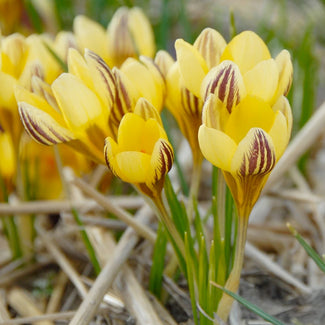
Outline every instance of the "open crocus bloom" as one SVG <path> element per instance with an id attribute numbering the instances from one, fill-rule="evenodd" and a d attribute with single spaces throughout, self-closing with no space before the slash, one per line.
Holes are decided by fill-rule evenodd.
<path id="1" fill-rule="evenodd" d="M 117 143 L 111 137 L 107 137 L 104 152 L 106 160 L 108 166 L 115 175 L 124 181 L 134 184 L 144 193 L 152 198 L 157 197 L 161 192 L 163 185 L 165 176 L 172 166 L 173 160 L 173 150 L 168 140 L 165 132 L 161 124 L 160 118 L 156 119 L 157 113 L 150 113 L 154 108 L 146 100 L 140 99 L 135 109 L 135 113 L 129 113 L 125 114 L 121 121 L 118 131 Z"/>
<path id="2" fill-rule="evenodd" d="M 68 61 L 69 73 L 62 73 L 50 86 L 41 79 L 36 77 L 32 78 L 32 92 L 20 87 L 16 91 L 16 96 L 18 103 L 20 116 L 26 130 L 37 142 L 48 145 L 67 143 L 78 150 L 88 155 L 97 162 L 104 163 L 102 150 L 105 138 L 111 134 L 108 125 L 108 117 L 115 98 L 115 87 L 114 78 L 109 68 L 99 56 L 90 51 L 85 51 L 85 59 L 74 49 L 70 49 Z"/>
<path id="3" fill-rule="evenodd" d="M 223 171 L 226 181 L 233 195 L 240 215 L 244 217 L 248 217 L 272 169 L 285 150 L 291 133 L 292 119 L 291 110 L 288 102 L 284 97 L 273 107 L 255 96 L 247 96 L 234 107 L 232 111 L 228 112 L 227 107 L 213 94 L 209 94 L 203 108 L 203 124 L 199 130 L 199 144 L 205 158 Z"/>
<path id="4" fill-rule="evenodd" d="M 215 85 L 211 82 L 224 77 L 229 78 L 228 74 L 237 74 L 233 80 L 234 83 L 239 82 L 244 95 L 248 94 L 256 96 L 273 105 L 277 101 L 280 96 L 287 94 L 291 84 L 293 70 L 289 52 L 286 50 L 282 50 L 275 59 L 272 59 L 269 50 L 261 38 L 253 32 L 249 31 L 245 31 L 235 36 L 227 46 L 220 34 L 211 29 L 206 29 L 200 35 L 193 46 L 180 39 L 176 41 L 175 45 L 181 73 L 186 87 L 197 96 L 205 99 L 210 92 L 213 92 L 209 88 L 215 89 Z M 226 90 L 221 86 L 221 92 Z M 220 67 L 220 63 L 225 65 Z"/>

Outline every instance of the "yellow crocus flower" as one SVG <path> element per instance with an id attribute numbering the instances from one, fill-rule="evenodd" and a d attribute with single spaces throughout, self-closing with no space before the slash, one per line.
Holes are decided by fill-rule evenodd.
<path id="1" fill-rule="evenodd" d="M 16 163 L 15 152 L 13 142 L 11 137 L 9 133 L 5 132 L 0 128 L 0 152 L 2 159 L 1 157 L 0 164 L 0 172 L 1 178 L 5 183 L 8 191 L 12 187 L 12 183 L 13 183 L 16 170 Z"/>
<path id="2" fill-rule="evenodd" d="M 201 97 L 204 100 L 210 92 L 214 92 L 215 86 L 210 81 L 217 82 L 216 80 L 222 78 L 227 75 L 227 71 L 218 65 L 226 61 L 224 65 L 229 65 L 229 61 L 235 63 L 239 70 L 241 75 L 238 79 L 233 81 L 244 83 L 245 87 L 240 87 L 244 95 L 249 94 L 260 98 L 268 102 L 273 106 L 280 96 L 287 94 L 291 84 L 293 70 L 289 52 L 286 50 L 281 51 L 275 59 L 272 59 L 269 50 L 261 38 L 252 31 L 244 31 L 233 38 L 227 45 L 219 33 L 211 29 L 206 29 L 200 35 L 193 46 L 180 39 L 176 41 L 175 46 L 182 76 L 186 87 L 197 96 Z M 212 90 L 206 85 L 210 83 Z M 217 81 L 221 85 L 221 81 Z M 221 75 L 221 70 L 224 75 Z"/>
<path id="3" fill-rule="evenodd" d="M 146 99 L 140 98 L 136 106 L 134 113 L 126 113 L 122 119 L 118 130 L 117 141 L 109 137 L 106 140 L 104 152 L 107 164 L 113 173 L 122 180 L 134 184 L 142 192 L 152 198 L 156 198 L 160 196 L 164 181 L 165 176 L 172 166 L 173 160 L 173 150 L 163 129 L 159 115 L 151 104 Z"/>
<path id="4" fill-rule="evenodd" d="M 31 89 L 31 79 L 33 75 L 39 76 L 47 82 L 52 82 L 62 70 L 60 66 L 46 47 L 44 43 L 48 44 L 56 52 L 56 46 L 62 48 L 68 46 L 65 36 L 62 34 L 54 41 L 45 36 L 37 35 L 32 35 L 25 37 L 17 33 L 6 37 L 1 37 L 0 56 L 0 81 L 1 85 L 0 94 L 0 120 L 4 129 L 12 134 L 14 141 L 17 145 L 22 127 L 19 121 L 17 109 L 17 105 L 14 94 L 14 90 L 17 85 L 21 86 L 27 89 Z"/>
<path id="5" fill-rule="evenodd" d="M 141 9 L 136 7 L 130 9 L 126 7 L 121 7 L 114 14 L 106 30 L 98 23 L 82 15 L 76 17 L 74 21 L 73 28 L 80 51 L 82 52 L 87 48 L 100 55 L 111 68 L 116 67 L 120 67 L 126 59 L 130 57 L 137 58 L 142 55 L 153 58 L 155 53 L 155 44 L 153 31 L 148 19 Z"/>
<path id="6" fill-rule="evenodd" d="M 129 112 L 133 112 L 138 99 L 142 97 L 148 100 L 159 112 L 162 110 L 165 98 L 166 88 L 164 78 L 160 70 L 151 58 L 141 56 L 139 61 L 133 58 L 128 58 L 119 69 L 115 67 L 112 71 L 113 71 L 117 91 L 114 105 L 109 118 L 109 125 L 114 136 L 116 137 L 118 127 L 123 115 Z"/>
<path id="7" fill-rule="evenodd" d="M 16 89 L 16 97 L 19 104 L 19 114 L 26 130 L 35 140 L 43 144 L 49 145 L 61 143 L 67 143 L 78 150 L 88 155 L 97 162 L 104 163 L 102 150 L 105 138 L 111 134 L 108 125 L 108 117 L 115 98 L 115 87 L 114 78 L 109 68 L 99 56 L 90 51 L 86 51 L 84 58 L 74 49 L 70 49 L 68 57 L 69 73 L 62 73 L 50 86 L 38 77 L 32 77 L 32 92 L 20 87 Z"/>

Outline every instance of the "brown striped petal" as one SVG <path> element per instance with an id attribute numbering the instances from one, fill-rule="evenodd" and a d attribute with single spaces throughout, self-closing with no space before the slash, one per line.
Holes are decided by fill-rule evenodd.
<path id="1" fill-rule="evenodd" d="M 233 158 L 232 165 L 232 170 L 237 173 L 238 177 L 243 178 L 254 175 L 267 175 L 273 168 L 275 164 L 276 160 L 275 150 L 273 144 L 271 137 L 263 130 L 259 128 L 252 128 L 247 134 L 245 138 L 239 143 L 238 148 Z"/>
<path id="2" fill-rule="evenodd" d="M 112 72 L 108 66 L 100 56 L 86 48 L 85 53 L 85 59 L 90 67 L 90 71 L 92 74 L 94 85 L 94 89 L 98 94 L 101 99 L 108 109 L 110 109 L 114 103 L 116 92 L 115 80 Z"/>
<path id="3" fill-rule="evenodd" d="M 134 109 L 134 113 L 140 116 L 145 120 L 152 118 L 156 120 L 162 127 L 162 121 L 158 111 L 157 110 L 149 101 L 142 97 L 137 101 L 135 108 Z"/>
<path id="4" fill-rule="evenodd" d="M 221 55 L 226 46 L 226 42 L 222 36 L 215 30 L 211 28 L 205 28 L 200 34 L 194 43 L 194 47 L 196 47 L 201 54 L 205 60 L 209 69 L 211 69 L 219 63 Z"/>
<path id="5" fill-rule="evenodd" d="M 201 90 L 202 98 L 206 99 L 211 93 L 216 95 L 219 99 L 226 106 L 229 113 L 231 113 L 234 107 L 239 103 L 241 99 L 245 97 L 246 91 L 242 76 L 237 65 L 231 61 L 223 61 L 221 64 L 211 70 L 203 80 Z"/>
<path id="6" fill-rule="evenodd" d="M 56 121 L 53 117 L 41 110 L 27 103 L 23 102 L 19 102 L 18 106 L 18 110 L 20 115 L 21 120 L 28 134 L 36 141 L 42 144 L 49 145 L 57 144 L 67 142 L 71 140 L 75 139 L 74 134 L 69 130 L 64 127 Z"/>

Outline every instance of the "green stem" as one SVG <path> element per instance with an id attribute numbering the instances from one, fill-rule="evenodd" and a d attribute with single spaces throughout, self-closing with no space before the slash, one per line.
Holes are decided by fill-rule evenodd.
<path id="1" fill-rule="evenodd" d="M 185 246 L 183 241 L 173 222 L 166 209 L 162 199 L 161 194 L 160 195 L 152 199 L 156 207 L 156 211 L 160 219 L 166 228 L 169 234 L 170 234 L 170 238 L 174 243 L 176 245 L 182 256 L 185 260 Z"/>
<path id="2" fill-rule="evenodd" d="M 194 163 L 193 166 L 191 181 L 189 196 L 189 200 L 187 208 L 187 214 L 191 222 L 193 220 L 194 200 L 198 200 L 198 194 L 201 177 L 201 173 L 202 167 L 201 169 L 202 164 L 202 160 L 198 163 Z"/>
<path id="3" fill-rule="evenodd" d="M 217 212 L 218 220 L 219 224 L 220 236 L 223 240 L 225 237 L 225 217 L 226 219 L 225 211 L 226 191 L 226 185 L 224 177 L 221 169 L 218 169 L 217 174 L 218 181 L 217 182 Z"/>
<path id="4" fill-rule="evenodd" d="M 236 249 L 233 268 L 229 276 L 225 285 L 225 289 L 233 292 L 237 292 L 239 285 L 241 272 L 243 264 L 245 246 L 247 233 L 248 220 L 248 216 L 239 216 L 238 221 L 238 236 L 236 244 Z M 218 306 L 217 315 L 224 321 L 226 321 L 230 312 L 232 306 L 233 298 L 224 293 L 222 297 Z"/>

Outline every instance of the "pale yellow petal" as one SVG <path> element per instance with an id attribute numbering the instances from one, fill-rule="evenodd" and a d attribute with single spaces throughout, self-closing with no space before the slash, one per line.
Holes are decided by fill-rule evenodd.
<path id="1" fill-rule="evenodd" d="M 155 119 L 162 127 L 162 121 L 158 111 L 157 110 L 149 101 L 142 97 L 137 101 L 135 108 L 134 109 L 134 113 L 140 116 L 145 120 L 151 119 Z"/>
<path id="2" fill-rule="evenodd" d="M 205 61 L 209 70 L 218 64 L 219 64 L 221 55 L 226 47 L 226 42 L 219 32 L 211 28 L 205 28 L 200 34 L 194 43 L 194 47 L 198 49 Z"/>
<path id="3" fill-rule="evenodd" d="M 236 143 L 226 134 L 218 130 L 202 125 L 200 126 L 198 135 L 200 148 L 204 157 L 215 166 L 225 171 L 230 171 L 232 159 L 237 147 Z"/>
<path id="4" fill-rule="evenodd" d="M 89 127 L 96 122 L 104 125 L 107 124 L 108 112 L 107 108 L 103 108 L 99 100 L 93 92 L 81 82 L 78 78 L 71 74 L 64 73 L 52 83 L 52 89 L 66 122 L 74 131 L 82 133 L 84 129 Z"/>
<path id="5" fill-rule="evenodd" d="M 157 52 L 157 53 L 154 60 L 155 63 L 159 68 L 163 76 L 166 78 L 167 75 L 170 69 L 173 65 L 175 61 L 174 60 L 168 52 L 163 50 L 161 50 Z"/>
<path id="6" fill-rule="evenodd" d="M 283 95 L 286 96 L 288 93 L 290 89 L 292 83 L 293 75 L 293 68 L 291 60 L 290 53 L 286 50 L 282 50 L 278 55 L 275 60 L 276 63 L 278 68 L 279 74 L 279 82 L 277 92 L 274 99 L 275 101 L 279 96 Z"/>
<path id="7" fill-rule="evenodd" d="M 270 52 L 262 39 L 255 33 L 251 31 L 244 31 L 233 38 L 229 44 L 226 47 L 221 57 L 220 61 L 227 60 L 231 60 L 235 62 L 239 67 L 242 74 L 245 74 L 248 70 L 252 69 L 255 65 L 261 61 L 266 60 L 271 58 Z"/>
<path id="8" fill-rule="evenodd" d="M 200 94 L 201 84 L 205 76 L 208 72 L 208 67 L 203 57 L 195 47 L 181 39 L 177 39 L 175 43 L 177 58 L 180 68 L 181 74 L 183 78 L 185 87 L 189 89 L 194 95 L 200 98 Z"/>
<path id="9" fill-rule="evenodd" d="M 277 63 L 272 59 L 262 61 L 256 65 L 244 75 L 244 81 L 246 88 L 248 94 L 258 97 L 262 99 L 267 102 L 271 102 L 271 101 L 275 94 L 276 90 L 278 86 L 279 78 Z"/>
<path id="10" fill-rule="evenodd" d="M 281 111 L 277 111 L 273 125 L 268 133 L 271 137 L 273 141 L 276 158 L 276 160 L 279 160 L 287 146 L 289 141 L 290 135 L 288 128 L 286 119 L 284 115 L 283 115 Z"/>
<path id="11" fill-rule="evenodd" d="M 73 28 L 79 48 L 80 48 L 81 52 L 86 48 L 90 49 L 102 57 L 106 61 L 108 58 L 108 42 L 106 32 L 104 28 L 98 23 L 84 16 L 79 16 L 75 17 L 73 24 Z"/>
<path id="12" fill-rule="evenodd" d="M 143 55 L 148 57 L 153 58 L 155 53 L 155 43 L 153 31 L 150 23 L 147 17 L 140 8 L 134 7 L 129 10 L 128 17 L 128 26 L 133 39 L 134 45 L 138 54 L 139 55 Z"/>

